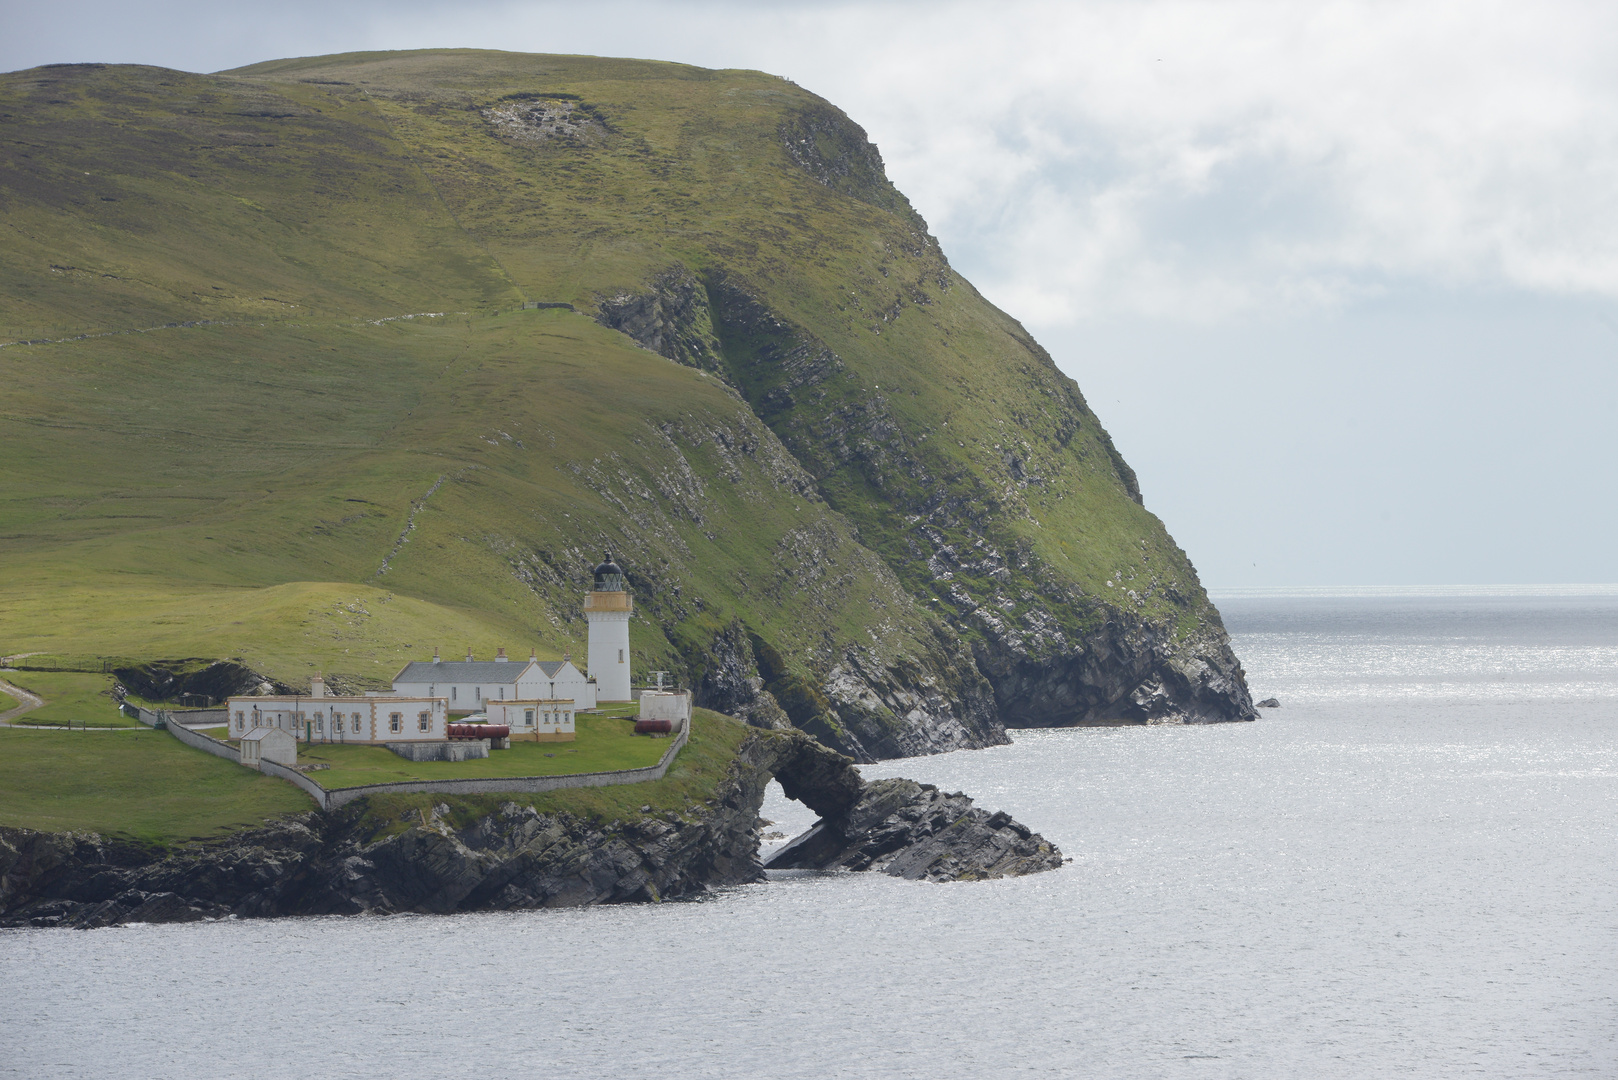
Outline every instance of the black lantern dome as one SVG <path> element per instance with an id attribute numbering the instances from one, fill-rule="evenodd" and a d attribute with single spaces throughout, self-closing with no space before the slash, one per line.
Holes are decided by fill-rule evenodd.
<path id="1" fill-rule="evenodd" d="M 594 591 L 624 591 L 624 572 L 620 566 L 614 562 L 610 552 L 605 552 L 605 561 L 594 568 Z"/>

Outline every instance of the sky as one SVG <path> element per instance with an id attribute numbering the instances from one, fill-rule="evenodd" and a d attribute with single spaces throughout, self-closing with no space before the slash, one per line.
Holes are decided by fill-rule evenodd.
<path id="1" fill-rule="evenodd" d="M 1211 588 L 1616 582 L 1618 566 L 1618 4 L 1539 2 L 1081 2 L 598 2 L 143 2 L 0 0 L 0 70 L 53 62 L 136 62 L 209 72 L 280 57 L 356 50 L 455 46 L 641 57 L 774 72 L 826 97 L 863 125 L 958 271 L 1031 330 L 1080 386 L 1140 478 L 1147 507 L 1163 519 Z"/>

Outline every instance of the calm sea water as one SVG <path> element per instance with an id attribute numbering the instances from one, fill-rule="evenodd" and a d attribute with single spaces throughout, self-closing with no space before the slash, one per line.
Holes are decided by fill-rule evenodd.
<path id="1" fill-rule="evenodd" d="M 1571 590 L 1221 597 L 1256 696 L 1283 700 L 1258 723 L 1207 727 L 1019 732 L 1013 746 L 867 767 L 867 776 L 905 775 L 966 791 L 1038 828 L 1075 858 L 1063 871 L 1014 881 L 938 886 L 856 875 L 789 874 L 700 902 L 647 907 L 474 916 L 288 920 L 72 931 L 1 931 L 0 1075 L 36 1077 L 968 1077 L 1034 1075 L 1101 1077 L 1618 1076 L 1618 590 Z M 809 817 L 777 794 L 764 813 L 791 829 Z"/>

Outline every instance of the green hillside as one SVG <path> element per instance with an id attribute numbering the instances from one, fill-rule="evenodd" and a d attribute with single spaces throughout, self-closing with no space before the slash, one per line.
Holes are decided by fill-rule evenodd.
<path id="1" fill-rule="evenodd" d="M 143 658 L 232 657 L 279 681 L 301 684 L 317 669 L 364 686 L 433 648 L 583 653 L 582 592 L 602 548 L 616 552 L 637 592 L 636 664 L 675 671 L 707 702 L 769 724 L 792 721 L 856 754 L 885 756 L 999 741 L 1003 724 L 1234 719 L 1252 715 L 1239 667 L 1188 561 L 1138 499 L 1133 478 L 1079 393 L 1027 334 L 955 274 L 857 126 L 816 96 L 769 75 L 644 62 L 447 50 L 286 60 L 210 77 L 135 66 L 54 66 L 0 77 L 0 519 L 0 652 Z"/>

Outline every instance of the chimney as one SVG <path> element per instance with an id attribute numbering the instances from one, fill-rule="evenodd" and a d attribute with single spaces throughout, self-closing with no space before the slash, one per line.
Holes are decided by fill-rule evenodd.
<path id="1" fill-rule="evenodd" d="M 469 646 L 467 651 L 466 658 L 465 658 L 467 662 L 472 662 L 474 658 L 472 650 L 470 646 Z"/>
<path id="2" fill-rule="evenodd" d="M 325 698 L 325 688 L 322 675 L 318 673 L 311 677 L 311 689 L 310 696 L 313 698 Z"/>
<path id="3" fill-rule="evenodd" d="M 571 656 L 570 652 L 564 652 L 563 661 L 571 663 Z"/>
<path id="4" fill-rule="evenodd" d="M 496 657 L 493 659 L 497 662 L 509 662 L 504 647 L 498 647 Z"/>
<path id="5" fill-rule="evenodd" d="M 435 645 L 432 662 L 436 664 L 441 662 L 440 660 L 439 649 Z"/>
<path id="6" fill-rule="evenodd" d="M 537 661 L 537 648 L 531 648 L 530 662 L 534 662 Z"/>

